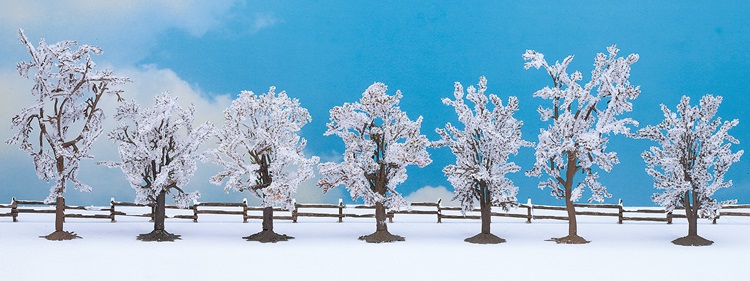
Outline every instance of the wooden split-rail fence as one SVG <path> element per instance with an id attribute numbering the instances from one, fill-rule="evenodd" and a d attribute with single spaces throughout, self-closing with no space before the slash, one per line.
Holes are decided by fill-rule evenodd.
<path id="1" fill-rule="evenodd" d="M 674 218 L 687 218 L 684 214 L 668 212 L 662 209 L 650 208 L 624 208 L 620 199 L 619 204 L 575 204 L 577 216 L 596 216 L 617 218 L 617 222 L 621 224 L 625 221 L 647 221 L 672 223 Z M 374 206 L 354 205 L 344 205 L 341 199 L 338 204 L 295 204 L 292 210 L 274 208 L 274 220 L 290 220 L 296 223 L 300 217 L 325 217 L 336 218 L 339 223 L 345 218 L 374 218 Z M 65 218 L 81 218 L 108 219 L 112 222 L 116 222 L 118 216 L 143 217 L 153 219 L 154 206 L 150 204 L 140 204 L 110 200 L 110 207 L 101 207 L 65 206 Z M 250 219 L 262 219 L 263 207 L 249 206 L 246 199 L 239 203 L 227 203 L 195 202 L 181 214 L 169 214 L 166 218 L 183 219 L 190 219 L 197 223 L 201 215 L 239 215 L 245 223 Z M 412 210 L 389 210 L 386 215 L 391 223 L 396 214 L 427 215 L 435 216 L 438 224 L 445 219 L 480 219 L 479 208 L 463 214 L 461 207 L 441 205 L 441 199 L 436 202 L 417 202 L 411 203 Z M 529 198 L 527 204 L 519 204 L 518 209 L 510 212 L 491 212 L 491 216 L 525 219 L 527 223 L 537 220 L 568 220 L 566 208 L 562 206 L 534 205 Z M 17 200 L 13 198 L 10 204 L 0 204 L 0 217 L 12 217 L 13 222 L 17 222 L 20 213 L 55 213 L 54 203 L 49 204 L 39 201 Z M 722 206 L 722 211 L 719 216 L 713 219 L 714 225 L 720 217 L 750 217 L 750 204 Z M 122 207 L 139 207 L 140 212 L 132 213 L 133 208 Z M 181 209 L 173 205 L 167 205 L 166 209 Z"/>

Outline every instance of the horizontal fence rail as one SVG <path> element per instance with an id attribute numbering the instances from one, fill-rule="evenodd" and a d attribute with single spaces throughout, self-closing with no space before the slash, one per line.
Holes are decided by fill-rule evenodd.
<path id="1" fill-rule="evenodd" d="M 291 210 L 274 208 L 274 220 L 290 220 L 297 224 L 299 217 L 325 217 L 336 218 L 338 222 L 343 222 L 344 218 L 375 218 L 374 206 L 356 205 L 345 205 L 341 199 L 338 204 L 294 204 Z M 620 199 L 619 204 L 574 204 L 577 216 L 616 217 L 619 225 L 626 221 L 647 221 L 672 223 L 673 219 L 686 219 L 686 214 L 668 212 L 662 209 L 625 208 Z M 105 219 L 115 222 L 118 216 L 143 217 L 153 220 L 154 206 L 150 204 L 140 204 L 116 201 L 112 198 L 109 207 L 101 207 L 65 206 L 64 218 L 82 218 Z M 262 219 L 263 207 L 249 206 L 246 199 L 239 203 L 205 202 L 195 202 L 180 214 L 169 214 L 166 218 L 181 219 L 188 219 L 198 222 L 199 218 L 208 215 L 232 215 L 241 217 L 243 223 L 247 223 L 249 219 Z M 392 223 L 396 214 L 425 215 L 435 216 L 437 224 L 446 219 L 480 219 L 479 208 L 464 212 L 460 206 L 441 206 L 441 199 L 436 202 L 413 202 L 408 210 L 388 210 L 387 217 Z M 566 206 L 533 205 L 530 198 L 526 204 L 519 204 L 515 210 L 504 212 L 497 212 L 493 209 L 490 216 L 525 219 L 527 223 L 537 220 L 568 220 Z M 0 204 L 0 217 L 11 217 L 13 222 L 18 222 L 19 213 L 55 213 L 54 203 L 46 204 L 41 201 L 19 200 L 13 198 L 10 204 Z M 750 204 L 723 205 L 719 216 L 712 219 L 715 225 L 720 217 L 750 217 Z M 167 205 L 166 209 L 182 209 L 173 205 Z M 680 207 L 675 210 L 685 210 Z"/>

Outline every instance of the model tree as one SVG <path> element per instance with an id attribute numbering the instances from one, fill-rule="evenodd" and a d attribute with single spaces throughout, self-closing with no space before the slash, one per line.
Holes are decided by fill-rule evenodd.
<path id="1" fill-rule="evenodd" d="M 403 241 L 404 238 L 388 232 L 386 221 L 386 208 L 394 209 L 409 205 L 395 189 L 407 179 L 406 168 L 409 165 L 425 166 L 432 162 L 425 148 L 430 144 L 425 136 L 420 134 L 421 116 L 415 121 L 410 120 L 398 105 L 402 95 L 398 90 L 394 96 L 386 94 L 387 86 L 382 83 L 374 83 L 362 95 L 360 102 L 337 106 L 330 110 L 330 118 L 325 135 L 337 135 L 344 141 L 346 148 L 341 163 L 326 162 L 318 165 L 321 178 L 317 184 L 325 192 L 339 185 L 344 185 L 348 188 L 353 199 L 362 198 L 367 205 L 375 205 L 376 232 L 359 238 L 372 243 Z"/>
<path id="2" fill-rule="evenodd" d="M 55 181 L 44 203 L 56 202 L 55 232 L 43 237 L 52 240 L 68 240 L 80 237 L 74 233 L 63 230 L 65 202 L 64 197 L 67 183 L 71 182 L 80 191 L 89 192 L 92 188 L 78 179 L 79 166 L 82 159 L 93 158 L 89 153 L 92 146 L 102 132 L 102 121 L 105 117 L 99 103 L 104 96 L 116 95 L 119 101 L 121 91 L 110 87 L 130 81 L 128 78 L 114 76 L 111 71 L 95 71 L 96 64 L 91 60 L 91 54 L 102 54 L 102 49 L 88 45 L 82 45 L 75 49 L 77 43 L 73 41 L 62 41 L 50 46 L 42 39 L 36 49 L 29 41 L 23 31 L 19 29 L 19 38 L 31 56 L 31 61 L 18 63 L 17 68 L 21 76 L 28 78 L 30 71 L 34 82 L 31 93 L 36 99 L 34 104 L 24 109 L 12 119 L 12 128 L 19 130 L 13 137 L 6 141 L 7 144 L 20 144 L 20 149 L 28 153 L 33 160 L 38 177 L 46 182 Z"/>
<path id="3" fill-rule="evenodd" d="M 213 126 L 207 122 L 195 128 L 193 126 L 195 110 L 192 106 L 186 109 L 177 104 L 177 99 L 165 93 L 155 97 L 155 105 L 151 108 L 143 109 L 134 101 L 126 102 L 117 108 L 116 118 L 121 124 L 107 136 L 117 144 L 121 162 L 99 162 L 109 167 L 119 167 L 125 175 L 129 183 L 136 191 L 135 202 L 141 204 L 152 204 L 154 208 L 154 228 L 151 233 L 138 235 L 138 239 L 144 241 L 173 241 L 181 237 L 165 230 L 165 218 L 166 194 L 171 193 L 177 206 L 185 208 L 199 196 L 198 192 L 187 193 L 182 188 L 196 172 L 196 160 L 199 156 L 199 146 L 212 136 Z"/>
<path id="4" fill-rule="evenodd" d="M 221 166 L 224 170 L 211 178 L 211 183 L 219 185 L 226 179 L 225 190 L 248 191 L 262 199 L 263 213 L 262 231 L 244 238 L 251 241 L 270 242 L 285 241 L 294 237 L 275 233 L 273 229 L 273 206 L 280 206 L 287 210 L 294 207 L 293 196 L 301 182 L 313 178 L 313 166 L 319 162 L 319 157 L 305 158 L 303 151 L 307 142 L 297 134 L 312 118 L 306 109 L 301 107 L 298 100 L 289 98 L 285 92 L 275 94 L 275 87 L 271 87 L 267 94 L 257 95 L 249 91 L 243 91 L 240 95 L 224 113 L 225 118 L 224 127 L 216 132 L 219 146 L 207 154 L 207 159 Z"/>
<path id="5" fill-rule="evenodd" d="M 638 131 L 638 136 L 657 141 L 661 147 L 652 146 L 649 151 L 642 152 L 642 156 L 648 166 L 646 170 L 654 179 L 654 187 L 664 191 L 660 194 L 654 194 L 651 199 L 671 213 L 678 206 L 684 206 L 688 223 L 688 235 L 671 242 L 678 245 L 693 246 L 710 245 L 714 242 L 700 237 L 697 232 L 697 221 L 699 217 L 714 218 L 718 216 L 723 204 L 734 204 L 736 200 L 719 202 L 711 196 L 719 189 L 730 187 L 733 181 L 724 179 L 729 167 L 740 160 L 743 150 L 733 153 L 730 144 L 739 144 L 739 140 L 728 134 L 729 130 L 739 124 L 737 119 L 722 122 L 720 117 L 715 117 L 723 97 L 707 95 L 700 99 L 700 106 L 691 106 L 689 97 L 683 96 L 677 108 L 677 113 L 672 112 L 664 104 L 660 105 L 665 117 L 661 123 L 655 126 L 648 126 Z"/>
<path id="6" fill-rule="evenodd" d="M 617 57 L 618 50 L 615 45 L 608 47 L 608 55 L 600 53 L 596 56 L 590 81 L 583 86 L 578 83 L 583 78 L 581 73 L 577 71 L 572 74 L 567 74 L 567 68 L 574 56 L 567 56 L 562 63 L 557 62 L 553 65 L 549 65 L 542 54 L 532 50 L 527 50 L 523 57 L 526 61 L 525 68 L 544 68 L 552 78 L 553 86 L 544 88 L 534 93 L 534 97 L 539 97 L 552 101 L 552 107 L 539 107 L 538 111 L 542 121 L 552 121 L 546 129 L 541 129 L 536 146 L 536 160 L 532 169 L 526 173 L 530 176 L 541 176 L 542 171 L 550 177 L 546 180 L 539 183 L 540 188 L 550 188 L 552 195 L 559 199 L 564 199 L 569 220 L 568 236 L 551 239 L 559 243 L 589 243 L 577 234 L 577 223 L 574 203 L 582 197 L 585 187 L 589 188 L 592 193 L 588 201 L 602 202 L 604 198 L 611 198 L 605 186 L 600 184 L 595 166 L 608 173 L 619 161 L 616 153 L 605 151 L 608 141 L 607 134 L 629 134 L 630 130 L 629 125 L 637 125 L 636 121 L 629 118 L 617 119 L 618 115 L 632 110 L 631 100 L 637 98 L 640 92 L 639 87 L 632 86 L 629 81 L 631 65 L 638 60 L 638 54 L 630 54 L 627 58 Z M 584 176 L 583 180 L 576 182 L 575 175 L 580 173 Z"/>
<path id="7" fill-rule="evenodd" d="M 464 241 L 472 243 L 491 244 L 502 243 L 506 241 L 490 233 L 492 206 L 499 206 L 506 211 L 516 207 L 518 188 L 510 179 L 506 178 L 506 174 L 519 171 L 520 167 L 513 162 L 508 162 L 509 155 L 517 155 L 520 146 L 532 146 L 532 143 L 522 140 L 520 130 L 523 123 L 512 116 L 518 109 L 518 101 L 516 97 L 509 97 L 507 106 L 503 106 L 501 99 L 495 95 L 486 96 L 487 80 L 482 75 L 477 88 L 470 86 L 466 98 L 474 104 L 474 111 L 464 102 L 464 90 L 462 85 L 456 81 L 454 93 L 455 100 L 444 98 L 442 103 L 454 107 L 459 120 L 463 125 L 463 131 L 455 127 L 450 123 L 446 123 L 445 129 L 436 129 L 442 140 L 433 143 L 437 147 L 448 146 L 456 157 L 456 164 L 447 166 L 442 170 L 454 187 L 455 199 L 459 199 L 464 213 L 473 210 L 475 201 L 479 201 L 481 217 L 481 233 Z M 492 108 L 487 107 L 491 100 Z"/>

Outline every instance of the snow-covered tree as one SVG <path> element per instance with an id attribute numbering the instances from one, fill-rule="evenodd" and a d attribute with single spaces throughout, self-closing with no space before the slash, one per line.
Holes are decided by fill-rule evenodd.
<path id="1" fill-rule="evenodd" d="M 722 122 L 720 117 L 714 118 L 722 101 L 722 97 L 707 95 L 700 99 L 700 106 L 691 106 L 689 97 L 683 96 L 675 114 L 662 104 L 661 109 L 664 115 L 664 120 L 656 126 L 648 126 L 638 131 L 639 137 L 657 141 L 661 147 L 652 146 L 649 151 L 642 152 L 642 156 L 648 166 L 646 170 L 654 179 L 654 187 L 663 190 L 663 193 L 653 195 L 651 199 L 671 213 L 678 205 L 685 208 L 688 225 L 688 235 L 671 242 L 680 245 L 709 245 L 714 243 L 697 235 L 697 220 L 699 216 L 713 218 L 719 215 L 722 204 L 736 204 L 736 200 L 719 202 L 712 197 L 716 190 L 732 186 L 732 180 L 725 181 L 724 177 L 732 164 L 739 161 L 743 150 L 733 153 L 730 144 L 739 144 L 738 140 L 729 134 L 729 130 L 739 124 L 737 119 Z"/>
<path id="2" fill-rule="evenodd" d="M 249 240 L 267 242 L 285 241 L 294 237 L 276 234 L 273 230 L 273 206 L 280 206 L 286 209 L 294 208 L 293 197 L 300 183 L 313 177 L 313 166 L 319 162 L 319 157 L 304 158 L 303 150 L 307 141 L 296 133 L 312 119 L 306 108 L 301 107 L 298 100 L 289 98 L 285 92 L 275 94 L 275 87 L 271 87 L 267 94 L 257 95 L 249 91 L 243 91 L 224 112 L 225 121 L 223 127 L 215 133 L 218 139 L 218 147 L 206 154 L 206 159 L 220 165 L 224 170 L 211 178 L 211 183 L 219 185 L 226 179 L 225 190 L 248 191 L 263 200 L 263 231 L 243 238 Z"/>
<path id="3" fill-rule="evenodd" d="M 442 139 L 432 144 L 438 147 L 448 146 L 456 157 L 456 164 L 447 166 L 442 170 L 454 188 L 455 198 L 460 201 L 463 212 L 473 210 L 475 200 L 480 204 L 482 226 L 480 234 L 464 240 L 471 243 L 493 244 L 506 242 L 490 232 L 492 206 L 498 206 L 507 211 L 517 206 L 518 187 L 505 175 L 519 171 L 520 167 L 513 162 L 508 162 L 510 154 L 517 155 L 519 148 L 523 146 L 532 146 L 532 143 L 522 140 L 520 130 L 523 123 L 512 116 L 518 109 L 518 99 L 513 96 L 509 97 L 507 106 L 503 106 L 501 99 L 493 94 L 486 96 L 487 80 L 482 75 L 477 88 L 470 86 L 467 90 L 466 98 L 474 104 L 474 111 L 464 101 L 464 88 L 459 82 L 455 83 L 454 94 L 455 100 L 444 98 L 442 103 L 454 107 L 459 120 L 463 125 L 463 131 L 448 122 L 444 129 L 435 129 Z M 487 107 L 491 100 L 492 108 Z"/>
<path id="4" fill-rule="evenodd" d="M 67 181 L 73 182 L 75 188 L 88 193 L 92 188 L 78 179 L 79 166 L 82 159 L 93 158 L 90 152 L 92 146 L 102 132 L 102 121 L 105 117 L 99 103 L 103 97 L 115 95 L 120 100 L 121 90 L 110 88 L 117 85 L 128 82 L 128 78 L 114 76 L 110 70 L 98 71 L 93 69 L 97 66 L 91 59 L 91 54 L 102 54 L 102 49 L 89 45 L 82 45 L 75 49 L 71 49 L 78 45 L 75 41 L 62 41 L 49 46 L 43 38 L 35 49 L 28 39 L 21 28 L 17 34 L 31 56 L 31 61 L 18 63 L 17 70 L 22 77 L 29 78 L 30 71 L 34 84 L 31 93 L 36 99 L 34 104 L 22 110 L 12 120 L 12 128 L 17 129 L 17 133 L 5 142 L 12 145 L 20 143 L 20 149 L 26 152 L 32 157 L 38 177 L 46 182 L 55 181 L 44 203 L 56 202 L 56 215 L 55 232 L 44 237 L 51 240 L 68 240 L 80 237 L 74 233 L 63 230 L 64 216 L 64 195 Z"/>
<path id="5" fill-rule="evenodd" d="M 185 208 L 195 199 L 200 196 L 197 191 L 189 193 L 182 190 L 196 171 L 196 161 L 200 155 L 199 146 L 212 136 L 213 125 L 207 122 L 195 128 L 193 126 L 195 109 L 191 106 L 185 110 L 178 104 L 176 98 L 166 93 L 156 96 L 154 107 L 143 109 L 134 101 L 126 102 L 118 107 L 115 117 L 121 123 L 108 136 L 117 144 L 121 162 L 99 162 L 111 168 L 119 167 L 136 193 L 135 203 L 152 204 L 154 208 L 154 229 L 151 233 L 138 235 L 138 239 L 145 241 L 173 241 L 181 236 L 166 232 L 164 225 L 166 193 L 171 193 L 177 206 Z"/>
<path id="6" fill-rule="evenodd" d="M 383 242 L 404 241 L 403 237 L 390 234 L 387 229 L 386 218 L 386 208 L 399 208 L 409 205 L 396 190 L 397 185 L 407 180 L 406 166 L 413 165 L 424 167 L 432 162 L 426 149 L 429 143 L 426 137 L 420 134 L 422 116 L 415 121 L 410 120 L 398 105 L 402 95 L 398 90 L 394 96 L 386 94 L 387 86 L 382 83 L 373 83 L 362 95 L 360 102 L 346 103 L 342 106 L 337 106 L 330 110 L 330 118 L 325 135 L 337 135 L 344 141 L 346 149 L 341 163 L 326 162 L 318 166 L 321 177 L 317 184 L 325 192 L 339 185 L 343 185 L 348 188 L 353 199 L 362 198 L 367 205 L 376 205 L 376 232 L 370 235 L 363 236 L 359 239 L 375 243 Z"/>
<path id="7" fill-rule="evenodd" d="M 630 118 L 616 119 L 618 115 L 632 110 L 631 100 L 637 98 L 640 93 L 639 87 L 632 86 L 629 81 L 631 65 L 640 57 L 636 54 L 630 54 L 627 58 L 617 57 L 618 50 L 614 44 L 608 48 L 609 56 L 602 53 L 596 55 L 590 81 L 583 86 L 578 83 L 584 77 L 577 71 L 572 74 L 567 74 L 567 68 L 574 56 L 567 56 L 562 62 L 549 65 L 542 54 L 532 50 L 527 50 L 523 57 L 526 61 L 525 68 L 544 68 L 552 78 L 553 86 L 544 88 L 534 93 L 534 96 L 552 101 L 552 107 L 539 107 L 538 111 L 542 121 L 553 121 L 546 129 L 540 129 L 535 155 L 536 161 L 532 169 L 527 172 L 528 176 L 541 176 L 543 170 L 550 178 L 538 184 L 543 189 L 549 186 L 552 195 L 559 199 L 564 199 L 569 219 L 569 234 L 565 237 L 552 239 L 559 243 L 588 243 L 578 235 L 574 203 L 582 197 L 585 187 L 589 188 L 592 194 L 588 201 L 602 202 L 604 198 L 611 198 L 605 186 L 600 183 L 594 166 L 608 172 L 619 162 L 616 152 L 605 152 L 609 134 L 630 134 L 630 125 L 637 126 L 637 122 Z M 576 184 L 574 177 L 580 172 L 585 178 Z"/>

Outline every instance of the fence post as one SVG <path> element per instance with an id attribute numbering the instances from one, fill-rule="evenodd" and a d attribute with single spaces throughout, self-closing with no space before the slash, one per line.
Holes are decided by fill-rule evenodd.
<path id="1" fill-rule="evenodd" d="M 393 223 L 393 218 L 395 215 L 395 211 L 391 210 L 389 210 L 387 214 L 387 215 L 389 222 L 389 223 Z"/>
<path id="2" fill-rule="evenodd" d="M 712 224 L 717 224 L 717 219 L 721 216 L 719 215 L 718 215 L 714 217 L 712 221 Z"/>
<path id="3" fill-rule="evenodd" d="M 296 203 L 296 199 L 292 199 L 293 208 L 292 211 L 292 221 L 293 223 L 297 223 L 298 213 L 298 204 Z"/>
<path id="4" fill-rule="evenodd" d="M 17 216 L 18 217 L 17 201 L 15 197 L 12 197 L 11 208 L 11 213 L 13 220 L 13 222 L 18 222 Z"/>
<path id="5" fill-rule="evenodd" d="M 618 206 L 619 211 L 618 216 L 618 224 L 622 224 L 623 222 L 623 200 L 621 199 L 620 198 L 618 202 L 619 208 Z"/>
<path id="6" fill-rule="evenodd" d="M 110 202 L 110 218 L 112 223 L 116 222 L 116 220 L 115 213 L 116 215 L 115 208 L 115 201 L 113 197 L 111 197 Z"/>
<path id="7" fill-rule="evenodd" d="M 437 201 L 437 223 L 441 223 L 442 216 L 441 211 L 441 199 L 440 197 Z"/>
<path id="8" fill-rule="evenodd" d="M 247 199 L 245 198 L 243 198 L 243 223 L 247 223 L 248 221 L 247 211 L 248 211 Z"/>
<path id="9" fill-rule="evenodd" d="M 343 222 L 343 201 L 340 197 L 339 202 L 338 210 L 339 210 L 338 222 L 341 223 Z"/>
<path id="10" fill-rule="evenodd" d="M 531 223 L 533 218 L 533 213 L 532 211 L 533 207 L 532 203 L 532 199 L 530 197 L 528 198 L 527 199 L 527 206 L 528 204 L 527 213 L 527 223 Z"/>
<path id="11" fill-rule="evenodd" d="M 667 215 L 667 224 L 672 224 L 673 215 L 672 212 L 668 212 Z"/>
<path id="12" fill-rule="evenodd" d="M 197 223 L 198 221 L 198 205 L 200 204 L 195 198 L 193 201 L 193 207 L 192 205 L 193 213 L 193 222 Z"/>

